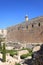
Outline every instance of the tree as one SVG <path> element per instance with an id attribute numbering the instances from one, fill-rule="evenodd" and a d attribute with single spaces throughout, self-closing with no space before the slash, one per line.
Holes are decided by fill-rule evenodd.
<path id="1" fill-rule="evenodd" d="M 5 39 L 1 33 L 0 35 L 0 49 L 2 49 L 2 44 L 1 43 L 5 41 Z"/>
<path id="2" fill-rule="evenodd" d="M 6 60 L 6 54 L 5 43 L 3 43 L 3 62 L 7 61 Z"/>
<path id="3" fill-rule="evenodd" d="M 2 51 L 3 57 L 2 58 L 4 63 L 6 60 L 6 54 L 5 43 L 5 38 L 3 34 L 1 35 L 0 33 L 0 48 Z M 1 44 L 3 41 L 3 47 Z"/>
<path id="4" fill-rule="evenodd" d="M 0 35 L 0 49 L 2 49 L 2 47 L 1 43 L 3 40 L 2 39 L 2 35 Z"/>

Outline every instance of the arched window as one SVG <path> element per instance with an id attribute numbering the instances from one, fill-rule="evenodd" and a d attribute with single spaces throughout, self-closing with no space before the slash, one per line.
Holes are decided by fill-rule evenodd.
<path id="1" fill-rule="evenodd" d="M 38 23 L 38 26 L 40 26 L 40 23 Z"/>

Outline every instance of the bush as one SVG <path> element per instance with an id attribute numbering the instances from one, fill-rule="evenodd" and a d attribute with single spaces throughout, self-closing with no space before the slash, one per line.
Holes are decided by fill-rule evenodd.
<path id="1" fill-rule="evenodd" d="M 17 50 L 6 50 L 6 53 L 10 53 L 17 52 Z"/>
<path id="2" fill-rule="evenodd" d="M 29 57 L 27 56 L 32 56 L 32 52 L 30 53 L 24 54 L 19 57 L 22 59 Z"/>
<path id="3" fill-rule="evenodd" d="M 19 63 L 15 63 L 15 65 L 22 65 Z"/>
<path id="4" fill-rule="evenodd" d="M 12 56 L 17 55 L 17 50 L 5 50 L 7 51 L 5 52 L 10 54 L 10 56 L 14 57 Z"/>
<path id="5" fill-rule="evenodd" d="M 29 50 L 27 51 L 32 52 L 32 49 L 26 48 L 23 47 L 21 50 Z"/>
<path id="6" fill-rule="evenodd" d="M 10 56 L 14 57 L 12 56 L 17 55 L 17 52 L 12 52 L 14 53 L 10 53 Z"/>
<path id="7" fill-rule="evenodd" d="M 32 51 L 32 49 L 27 49 L 29 52 L 30 54 Z"/>

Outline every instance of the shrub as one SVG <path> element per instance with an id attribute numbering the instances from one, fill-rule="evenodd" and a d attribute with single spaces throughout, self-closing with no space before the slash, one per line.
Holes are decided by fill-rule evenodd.
<path id="1" fill-rule="evenodd" d="M 27 49 L 29 52 L 30 54 L 32 51 L 32 49 Z"/>
<path id="2" fill-rule="evenodd" d="M 11 57 L 12 56 L 13 58 L 13 56 L 18 54 L 17 51 L 18 50 L 6 50 L 6 53 L 9 53 Z"/>
<path id="3" fill-rule="evenodd" d="M 24 54 L 19 57 L 22 59 L 23 59 L 29 56 L 32 56 L 32 52 L 30 53 Z"/>
<path id="4" fill-rule="evenodd" d="M 15 63 L 15 65 L 22 65 L 19 63 Z"/>
<path id="5" fill-rule="evenodd" d="M 14 53 L 10 53 L 10 56 L 14 57 L 12 56 L 17 55 L 17 52 L 12 52 Z"/>
<path id="6" fill-rule="evenodd" d="M 29 50 L 27 51 L 32 52 L 32 49 L 28 48 L 24 48 L 24 47 L 20 50 Z"/>
<path id="7" fill-rule="evenodd" d="M 6 53 L 10 53 L 17 52 L 17 50 L 6 50 Z"/>

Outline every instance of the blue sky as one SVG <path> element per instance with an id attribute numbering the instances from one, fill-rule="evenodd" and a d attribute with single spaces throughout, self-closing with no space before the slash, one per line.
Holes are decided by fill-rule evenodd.
<path id="1" fill-rule="evenodd" d="M 6 28 L 6 27 L 18 24 L 24 21 L 25 17 L 24 19 L 25 15 L 28 15 L 29 19 L 34 18 L 38 16 L 43 16 L 43 0 L 0 0 L 0 29 Z"/>

